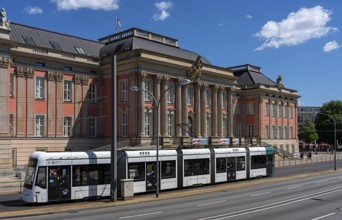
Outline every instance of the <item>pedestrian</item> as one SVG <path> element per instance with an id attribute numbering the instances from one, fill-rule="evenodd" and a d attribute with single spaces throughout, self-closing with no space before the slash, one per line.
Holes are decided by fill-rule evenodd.
<path id="1" fill-rule="evenodd" d="M 303 155 L 304 157 L 303 153 L 300 153 L 300 158 L 303 159 Z"/>

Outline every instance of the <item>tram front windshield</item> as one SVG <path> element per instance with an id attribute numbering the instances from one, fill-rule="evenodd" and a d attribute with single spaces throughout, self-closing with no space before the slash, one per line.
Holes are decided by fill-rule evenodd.
<path id="1" fill-rule="evenodd" d="M 33 182 L 37 165 L 37 159 L 34 159 L 30 158 L 28 163 L 27 172 L 26 170 L 26 175 L 24 183 L 24 187 L 28 189 L 32 189 Z"/>

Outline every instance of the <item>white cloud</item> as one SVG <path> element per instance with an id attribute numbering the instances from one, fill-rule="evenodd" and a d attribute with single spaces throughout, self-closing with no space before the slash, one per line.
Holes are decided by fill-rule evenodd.
<path id="1" fill-rule="evenodd" d="M 119 9 L 119 5 L 118 4 L 119 0 L 51 0 L 51 2 L 56 2 L 58 11 L 59 10 L 77 10 L 82 8 L 86 8 L 94 10 L 103 10 L 107 11 Z"/>
<path id="2" fill-rule="evenodd" d="M 341 47 L 342 47 L 342 45 L 340 45 L 335 41 L 331 41 L 329 42 L 328 42 L 324 45 L 323 50 L 325 52 L 332 52 L 330 51 L 335 50 Z"/>
<path id="3" fill-rule="evenodd" d="M 302 8 L 296 12 L 290 13 L 287 18 L 279 22 L 272 21 L 268 21 L 262 28 L 260 32 L 256 33 L 255 36 L 265 39 L 265 42 L 254 50 L 262 50 L 266 48 L 278 48 L 282 46 L 291 46 L 300 44 L 304 43 L 309 40 L 314 39 L 320 38 L 327 35 L 328 33 L 339 30 L 333 27 L 328 27 L 327 24 L 331 19 L 332 11 L 327 10 L 320 6 L 318 6 L 311 8 Z"/>
<path id="4" fill-rule="evenodd" d="M 253 16 L 248 14 L 247 16 L 246 14 L 246 18 L 249 19 L 253 19 Z"/>
<path id="5" fill-rule="evenodd" d="M 161 2 L 157 2 L 153 5 L 158 9 L 158 13 L 157 13 L 153 15 L 153 19 L 156 21 L 162 21 L 169 17 L 170 15 L 171 14 L 167 11 L 173 8 L 173 4 L 170 2 L 163 1 Z"/>
<path id="6" fill-rule="evenodd" d="M 38 7 L 33 7 L 29 6 L 25 8 L 24 11 L 29 14 L 31 15 L 38 14 L 42 14 L 43 12 L 43 10 L 42 9 Z"/>

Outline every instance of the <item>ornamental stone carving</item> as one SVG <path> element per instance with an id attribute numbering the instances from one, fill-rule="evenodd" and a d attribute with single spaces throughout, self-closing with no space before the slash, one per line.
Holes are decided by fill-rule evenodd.
<path id="1" fill-rule="evenodd" d="M 82 79 L 81 75 L 75 75 L 74 78 L 74 83 L 77 84 L 81 84 L 82 83 Z"/>
<path id="2" fill-rule="evenodd" d="M 15 72 L 18 78 L 19 77 L 25 77 L 25 68 L 21 67 L 17 67 L 15 71 Z"/>
<path id="3" fill-rule="evenodd" d="M 8 67 L 8 65 L 12 63 L 12 59 L 9 57 L 0 57 L 0 66 L 3 67 Z"/>
<path id="4" fill-rule="evenodd" d="M 64 74 L 59 72 L 56 72 L 55 74 L 55 78 L 57 82 L 62 82 L 63 80 L 63 78 Z"/>
<path id="5" fill-rule="evenodd" d="M 47 74 L 47 80 L 50 81 L 55 81 L 55 72 L 50 72 L 50 70 Z"/>
<path id="6" fill-rule="evenodd" d="M 86 76 L 82 76 L 82 85 L 87 85 L 88 83 L 88 77 Z"/>
<path id="7" fill-rule="evenodd" d="M 30 68 L 26 68 L 26 77 L 32 79 L 34 76 L 34 69 Z"/>
<path id="8" fill-rule="evenodd" d="M 4 8 L 3 7 L 0 11 L 0 28 L 10 30 L 10 23 L 8 19 L 7 18 L 7 14 Z"/>

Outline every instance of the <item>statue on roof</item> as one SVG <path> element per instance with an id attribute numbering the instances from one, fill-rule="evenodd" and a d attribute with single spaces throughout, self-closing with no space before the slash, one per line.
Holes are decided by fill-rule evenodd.
<path id="1" fill-rule="evenodd" d="M 7 20 L 7 14 L 4 8 L 3 7 L 0 11 L 0 28 L 9 29 L 10 29 L 9 22 L 9 20 Z"/>
<path id="2" fill-rule="evenodd" d="M 201 70 L 203 66 L 201 59 L 201 56 L 198 56 L 195 62 L 191 67 L 189 71 L 187 71 L 187 77 L 192 81 L 198 81 L 199 78 L 201 74 Z"/>
<path id="3" fill-rule="evenodd" d="M 276 82 L 276 86 L 280 89 L 284 88 L 284 86 L 282 80 L 282 75 L 278 75 L 277 81 Z"/>

